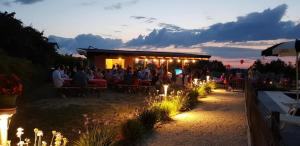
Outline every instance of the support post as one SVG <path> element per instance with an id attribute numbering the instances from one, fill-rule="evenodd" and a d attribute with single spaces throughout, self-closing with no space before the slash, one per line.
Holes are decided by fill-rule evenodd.
<path id="1" fill-rule="evenodd" d="M 299 88 L 298 85 L 299 87 L 298 83 L 299 85 L 298 81 L 299 79 L 298 78 L 299 74 L 298 67 L 298 57 L 299 55 L 297 51 L 296 54 L 296 88 L 297 102 L 299 101 L 299 90 L 298 92 Z"/>

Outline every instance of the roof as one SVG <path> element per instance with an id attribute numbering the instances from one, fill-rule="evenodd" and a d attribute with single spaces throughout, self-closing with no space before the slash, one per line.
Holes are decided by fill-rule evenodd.
<path id="1" fill-rule="evenodd" d="M 89 55 L 93 54 L 98 55 L 111 55 L 130 56 L 150 56 L 167 57 L 174 57 L 199 58 L 208 58 L 212 57 L 210 55 L 196 54 L 189 53 L 173 52 L 167 52 L 149 51 L 139 51 L 121 50 L 117 50 L 99 49 L 93 49 L 79 48 L 77 51 L 82 55 Z"/>

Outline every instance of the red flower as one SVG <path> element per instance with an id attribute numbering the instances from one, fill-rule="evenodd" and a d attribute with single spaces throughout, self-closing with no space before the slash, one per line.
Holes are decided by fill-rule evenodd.
<path id="1" fill-rule="evenodd" d="M 17 96 L 21 95 L 23 90 L 23 86 L 20 79 L 19 78 L 19 77 L 13 74 L 11 75 L 6 75 L 0 74 L 0 95 L 4 95 Z"/>

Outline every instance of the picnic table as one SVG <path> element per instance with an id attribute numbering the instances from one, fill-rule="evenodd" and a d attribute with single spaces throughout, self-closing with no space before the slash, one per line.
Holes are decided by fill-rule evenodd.
<path id="1" fill-rule="evenodd" d="M 88 80 L 88 87 L 99 87 L 106 88 L 107 86 L 107 81 L 103 79 L 91 79 L 93 80 Z M 69 87 L 73 86 L 72 83 L 72 79 L 64 79 L 64 87 Z"/>
<path id="2" fill-rule="evenodd" d="M 103 89 L 107 89 L 107 81 L 103 79 L 96 79 L 88 80 L 88 86 L 84 88 L 77 86 L 72 83 L 73 80 L 71 79 L 64 79 L 63 87 L 59 88 L 61 89 L 63 93 L 70 95 L 87 94 L 85 93 L 90 94 L 96 93 L 98 97 L 99 95 L 100 97 L 100 93 Z"/>

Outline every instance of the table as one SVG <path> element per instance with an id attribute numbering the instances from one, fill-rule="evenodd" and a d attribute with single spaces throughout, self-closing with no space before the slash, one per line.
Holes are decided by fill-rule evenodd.
<path id="1" fill-rule="evenodd" d="M 93 80 L 88 80 L 88 86 L 97 87 L 107 87 L 107 81 L 103 79 L 91 79 Z M 63 82 L 64 86 L 72 86 L 72 79 L 64 79 L 64 84 Z"/>

